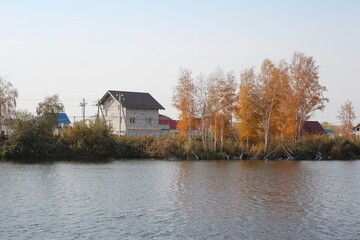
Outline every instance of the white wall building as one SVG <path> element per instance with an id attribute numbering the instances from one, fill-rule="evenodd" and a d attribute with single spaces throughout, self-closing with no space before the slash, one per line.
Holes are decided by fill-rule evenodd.
<path id="1" fill-rule="evenodd" d="M 146 135 L 158 136 L 161 135 L 161 127 L 159 124 L 159 110 L 165 110 L 163 106 L 158 103 L 149 93 L 119 91 L 118 91 L 108 90 L 100 101 L 102 108 L 104 117 L 106 121 L 112 129 L 114 134 L 121 135 L 137 136 Z"/>
<path id="2" fill-rule="evenodd" d="M 353 132 L 356 136 L 356 137 L 360 138 L 360 124 L 359 124 L 353 128 Z"/>

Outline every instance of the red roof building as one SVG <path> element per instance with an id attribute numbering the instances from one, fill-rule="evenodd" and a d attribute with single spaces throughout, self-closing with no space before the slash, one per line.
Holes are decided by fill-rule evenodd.
<path id="1" fill-rule="evenodd" d="M 304 134 L 318 134 L 323 135 L 321 134 L 326 134 L 326 132 L 318 121 L 305 121 L 303 125 L 302 124 L 301 133 Z"/>
<path id="2" fill-rule="evenodd" d="M 177 125 L 178 121 L 176 120 L 174 120 L 167 116 L 159 114 L 159 124 L 162 125 L 168 125 L 170 130 L 176 130 Z"/>

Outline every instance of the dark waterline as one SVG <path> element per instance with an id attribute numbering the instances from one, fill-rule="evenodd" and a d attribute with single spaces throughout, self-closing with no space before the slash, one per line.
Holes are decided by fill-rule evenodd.
<path id="1" fill-rule="evenodd" d="M 28 164 L 0 163 L 0 239 L 188 239 L 360 239 L 360 161 L 340 161 L 322 162 L 300 161 L 291 162 L 239 161 L 184 161 L 178 162 L 137 160 L 139 161 L 117 161 L 101 163 L 63 162 L 55 162 Z"/>

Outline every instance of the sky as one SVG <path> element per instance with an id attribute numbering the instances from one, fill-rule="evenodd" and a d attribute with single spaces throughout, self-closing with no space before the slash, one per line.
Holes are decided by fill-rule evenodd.
<path id="1" fill-rule="evenodd" d="M 267 58 L 276 62 L 282 59 L 289 61 L 296 50 L 313 57 L 319 66 L 320 84 L 327 87 L 326 97 L 330 100 L 323 112 L 318 112 L 311 118 L 320 122 L 327 121 L 333 124 L 339 124 L 337 117 L 340 106 L 347 100 L 351 100 L 360 123 L 360 1 L 343 0 L 339 1 L 302 0 L 296 1 L 237 1 L 225 0 L 219 1 L 205 0 L 129 1 L 59 0 L 8 1 L 0 0 L 0 76 L 14 85 L 19 90 L 18 109 L 35 112 L 36 105 L 47 96 L 58 94 L 70 118 L 80 119 L 82 113 L 80 103 L 84 97 L 87 103 L 86 116 L 96 115 L 97 108 L 93 105 L 109 90 L 148 92 L 166 108 L 159 112 L 176 119 L 178 114 L 171 101 L 173 90 L 176 85 L 180 68 L 190 68 L 195 77 L 201 73 L 207 75 L 220 67 L 225 71 L 233 71 L 239 83 L 240 72 L 254 65 L 258 70 L 262 61 Z"/>

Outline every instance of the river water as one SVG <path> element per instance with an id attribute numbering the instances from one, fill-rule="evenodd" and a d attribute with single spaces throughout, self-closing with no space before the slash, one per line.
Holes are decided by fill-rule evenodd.
<path id="1" fill-rule="evenodd" d="M 90 163 L 62 162 L 35 164 L 0 163 L 0 239 L 360 239 L 360 161 L 324 161 L 320 162 L 306 161 L 267 161 L 177 161 L 138 160 L 136 161 L 115 161 L 103 163 Z"/>

